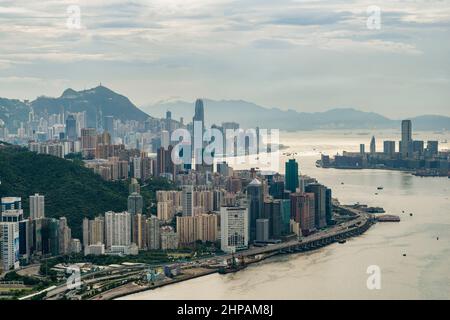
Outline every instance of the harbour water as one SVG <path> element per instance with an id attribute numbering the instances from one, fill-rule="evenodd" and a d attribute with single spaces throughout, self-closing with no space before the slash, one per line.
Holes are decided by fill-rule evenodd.
<path id="1" fill-rule="evenodd" d="M 358 202 L 385 208 L 387 214 L 400 215 L 400 223 L 378 223 L 362 236 L 350 240 L 343 244 L 334 244 L 313 252 L 275 257 L 236 273 L 225 275 L 215 274 L 141 293 L 128 296 L 121 299 L 324 299 L 450 299 L 450 178 L 420 178 L 404 172 L 381 170 L 341 170 L 316 168 L 315 163 L 321 152 L 332 155 L 343 150 L 358 151 L 360 142 L 369 144 L 372 134 L 376 134 L 378 149 L 382 149 L 382 140 L 399 140 L 399 131 L 370 132 L 316 131 L 311 132 L 281 133 L 281 143 L 290 147 L 285 152 L 296 152 L 302 174 L 310 175 L 333 189 L 333 197 L 339 198 L 341 203 L 350 204 Z M 372 290 L 367 289 L 367 267 L 377 265 L 381 271 L 381 289 Z M 450 141 L 450 133 L 415 133 L 414 139 Z M 378 186 L 383 186 L 383 190 L 377 190 Z M 280 163 L 284 163 L 286 154 Z"/>

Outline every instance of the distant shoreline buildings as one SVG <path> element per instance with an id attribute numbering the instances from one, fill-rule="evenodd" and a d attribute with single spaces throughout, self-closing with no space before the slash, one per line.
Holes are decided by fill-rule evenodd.
<path id="1" fill-rule="evenodd" d="M 321 159 L 317 164 L 324 168 L 351 169 L 381 169 L 404 170 L 410 171 L 417 176 L 450 176 L 450 151 L 439 151 L 439 142 L 432 140 L 427 141 L 425 147 L 425 142 L 420 140 L 413 140 L 412 120 L 403 120 L 401 126 L 401 139 L 398 144 L 398 149 L 395 141 L 383 141 L 383 151 L 379 153 L 376 149 L 376 141 L 374 136 L 370 144 L 370 153 L 365 153 L 365 145 L 361 143 L 359 152 L 348 152 L 344 151 L 342 155 L 337 155 L 332 158 L 328 155 L 322 155 Z"/>

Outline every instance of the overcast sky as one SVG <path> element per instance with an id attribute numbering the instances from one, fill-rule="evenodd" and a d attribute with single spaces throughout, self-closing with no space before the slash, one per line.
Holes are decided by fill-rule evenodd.
<path id="1" fill-rule="evenodd" d="M 0 0 L 0 97 L 32 99 L 39 95 L 58 96 L 68 87 L 78 90 L 102 84 L 127 96 L 139 106 L 170 99 L 193 100 L 197 97 L 216 99 L 244 99 L 264 106 L 303 111 L 321 111 L 337 107 L 353 107 L 397 118 L 422 114 L 442 114 L 450 116 L 450 0 L 319 1 L 281 0 L 158 0 L 136 1 L 101 0 Z M 381 30 L 367 28 L 367 7 L 375 4 L 381 8 Z M 81 29 L 70 29 L 66 26 L 68 5 L 78 5 L 81 10 Z"/>

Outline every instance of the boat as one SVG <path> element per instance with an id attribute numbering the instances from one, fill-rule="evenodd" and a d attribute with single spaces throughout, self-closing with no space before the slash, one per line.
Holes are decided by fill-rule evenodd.
<path id="1" fill-rule="evenodd" d="M 344 238 L 343 240 L 339 240 L 338 243 L 341 244 L 345 244 L 346 242 L 346 241 Z"/>
<path id="2" fill-rule="evenodd" d="M 232 267 L 220 267 L 218 272 L 220 273 L 218 274 L 223 274 L 234 273 L 236 272 L 244 269 L 247 268 L 247 265 L 238 265 L 240 266 Z"/>
<path id="3" fill-rule="evenodd" d="M 223 266 L 219 268 L 218 272 L 221 274 L 235 273 L 236 272 L 244 269 L 248 267 L 247 266 L 245 263 L 244 258 L 242 255 L 240 264 L 237 264 L 236 261 L 234 254 L 232 256 L 232 261 L 231 265 L 227 266 Z"/>

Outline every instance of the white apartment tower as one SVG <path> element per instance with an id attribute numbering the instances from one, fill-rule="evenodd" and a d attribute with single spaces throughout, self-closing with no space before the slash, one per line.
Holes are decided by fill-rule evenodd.
<path id="1" fill-rule="evenodd" d="M 33 220 L 43 218 L 45 217 L 45 197 L 36 193 L 36 194 L 29 197 L 30 207 L 30 218 Z"/>
<path id="2" fill-rule="evenodd" d="M 221 247 L 222 251 L 229 253 L 233 253 L 239 250 L 247 249 L 249 241 L 249 221 L 248 217 L 249 215 L 248 208 L 244 207 L 221 207 L 220 213 L 221 221 Z"/>
<path id="3" fill-rule="evenodd" d="M 129 246 L 131 243 L 131 214 L 127 212 L 122 212 L 118 213 L 110 211 L 105 213 L 105 230 L 106 246 L 108 249 L 112 246 Z"/>

